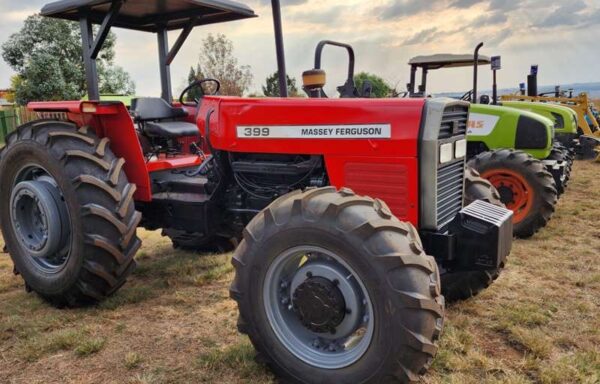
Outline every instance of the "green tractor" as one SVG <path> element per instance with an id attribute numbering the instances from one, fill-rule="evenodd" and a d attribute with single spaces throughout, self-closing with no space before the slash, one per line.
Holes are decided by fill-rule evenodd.
<path id="1" fill-rule="evenodd" d="M 501 201 L 514 212 L 514 232 L 516 236 L 523 238 L 531 237 L 548 223 L 553 214 L 558 197 L 564 192 L 569 172 L 568 160 L 563 153 L 557 154 L 557 150 L 554 146 L 555 122 L 539 114 L 514 108 L 490 104 L 490 96 L 484 95 L 478 100 L 477 90 L 478 66 L 491 64 L 491 58 L 479 55 L 482 43 L 477 46 L 475 54 L 457 55 L 441 54 L 429 56 L 419 56 L 410 60 L 411 74 L 408 86 L 408 97 L 427 97 L 427 78 L 429 71 L 446 68 L 474 67 L 474 78 L 473 89 L 460 98 L 471 102 L 470 115 L 467 132 L 468 136 L 467 152 L 470 166 L 491 182 L 500 193 Z M 421 84 L 417 86 L 416 74 L 421 69 Z M 449 123 L 449 131 L 455 128 Z"/>

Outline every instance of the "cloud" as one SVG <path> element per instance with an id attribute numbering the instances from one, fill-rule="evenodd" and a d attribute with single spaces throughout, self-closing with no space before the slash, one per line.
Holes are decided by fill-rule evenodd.
<path id="1" fill-rule="evenodd" d="M 482 2 L 481 0 L 454 0 L 450 3 L 450 7 L 453 8 L 463 9 L 467 9 L 473 6 Z"/>
<path id="2" fill-rule="evenodd" d="M 487 44 L 491 47 L 497 47 L 501 45 L 502 43 L 513 35 L 513 31 L 511 28 L 507 28 L 497 32 L 491 39 L 488 39 Z"/>
<path id="3" fill-rule="evenodd" d="M 496 11 L 479 17 L 472 22 L 469 26 L 473 28 L 478 28 L 482 27 L 493 26 L 506 23 L 508 21 L 508 17 L 505 13 Z"/>
<path id="4" fill-rule="evenodd" d="M 437 27 L 427 29 L 423 30 L 417 33 L 405 40 L 402 44 L 405 45 L 423 44 L 428 43 L 434 40 L 440 33 L 444 33 L 439 31 Z"/>
<path id="5" fill-rule="evenodd" d="M 496 11 L 502 11 L 506 12 L 521 8 L 523 9 L 527 7 L 528 5 L 526 1 L 504 0 L 491 0 L 489 4 L 489 10 Z M 543 3 L 547 5 L 547 1 Z"/>
<path id="6" fill-rule="evenodd" d="M 432 8 L 432 2 L 420 0 L 394 0 L 384 6 L 377 7 L 374 12 L 380 20 L 392 20 L 419 14 Z"/>
<path id="7" fill-rule="evenodd" d="M 551 28 L 569 25 L 575 26 L 580 24 L 584 18 L 580 13 L 588 8 L 587 4 L 582 0 L 576 0 L 563 4 L 557 8 L 547 16 L 537 23 L 534 24 L 535 27 L 542 28 Z"/>

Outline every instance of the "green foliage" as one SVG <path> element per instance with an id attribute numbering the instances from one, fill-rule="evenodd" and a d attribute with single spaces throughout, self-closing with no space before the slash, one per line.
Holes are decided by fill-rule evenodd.
<path id="1" fill-rule="evenodd" d="M 384 98 L 389 97 L 394 95 L 394 87 L 393 87 L 380 77 L 376 75 L 364 72 L 362 72 L 355 75 L 354 79 L 356 87 L 361 93 L 363 85 L 367 80 L 372 84 L 373 88 L 372 93 L 374 97 L 379 98 Z"/>
<path id="2" fill-rule="evenodd" d="M 269 77 L 267 77 L 265 85 L 262 86 L 262 90 L 265 97 L 280 97 L 279 80 L 279 72 L 277 71 Z M 287 74 L 287 83 L 288 93 L 290 97 L 295 97 L 299 96 L 298 89 L 296 85 L 296 78 L 291 78 Z"/>
<path id="3" fill-rule="evenodd" d="M 210 78 L 219 80 L 221 84 L 220 94 L 230 96 L 242 96 L 249 88 L 252 82 L 253 77 L 250 67 L 246 65 L 240 65 L 233 52 L 233 43 L 224 34 L 209 34 L 203 41 L 202 48 L 197 69 L 195 74 L 197 78 Z"/>
<path id="4" fill-rule="evenodd" d="M 193 82 L 201 79 L 201 70 L 198 64 L 195 70 L 194 67 L 190 67 L 190 71 L 188 75 L 187 82 L 186 86 L 192 84 Z M 190 90 L 186 95 L 186 101 L 198 100 L 199 98 L 203 96 L 203 92 L 199 87 L 195 87 Z"/>
<path id="5" fill-rule="evenodd" d="M 16 101 L 21 105 L 33 100 L 78 100 L 86 93 L 85 74 L 83 65 L 80 30 L 77 23 L 57 19 L 45 18 L 34 14 L 26 19 L 23 27 L 18 33 L 11 35 L 7 41 L 2 45 L 2 57 L 18 75 L 13 84 L 16 94 Z M 128 74 L 121 68 L 113 65 L 115 54 L 114 48 L 116 40 L 115 35 L 111 33 L 107 38 L 97 60 L 101 93 L 130 93 L 135 91 L 135 87 Z"/>

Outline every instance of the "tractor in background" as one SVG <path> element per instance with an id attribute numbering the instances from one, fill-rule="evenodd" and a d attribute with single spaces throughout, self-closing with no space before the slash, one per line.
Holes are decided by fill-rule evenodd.
<path id="1" fill-rule="evenodd" d="M 574 97 L 572 90 L 566 94 L 557 86 L 553 94 L 538 94 L 537 78 L 538 74 L 538 70 L 537 66 L 532 66 L 531 72 L 528 76 L 528 85 L 526 89 L 523 87 L 519 93 L 510 95 L 502 95 L 500 99 L 502 103 L 530 103 L 534 106 L 540 105 L 563 106 L 571 109 L 576 115 L 577 129 L 575 133 L 574 141 L 568 140 L 573 130 L 569 130 L 569 136 L 562 136 L 561 141 L 566 147 L 572 149 L 576 156 L 581 159 L 595 159 L 600 162 L 600 124 L 593 112 L 593 104 L 586 93 L 582 93 Z M 562 139 L 567 139 L 565 143 Z"/>
<path id="2" fill-rule="evenodd" d="M 471 288 L 487 284 L 493 277 L 480 271 L 499 271 L 505 264 L 512 245 L 512 212 L 491 202 L 467 200 L 464 196 L 468 103 L 450 99 L 288 99 L 280 4 L 272 0 L 277 58 L 282 98 L 258 99 L 218 96 L 219 79 L 203 79 L 190 84 L 176 103 L 172 102 L 170 66 L 189 34 L 197 26 L 256 18 L 249 6 L 227 0 L 62 0 L 45 5 L 41 15 L 80 22 L 89 101 L 33 102 L 28 107 L 33 110 L 65 113 L 67 121 L 39 120 L 20 127 L 8 137 L 6 146 L 0 151 L 0 226 L 17 274 L 23 277 L 27 288 L 58 307 L 96 304 L 119 290 L 135 267 L 134 257 L 141 244 L 136 228 L 184 231 L 205 244 L 243 237 L 232 258 L 236 276 L 229 290 L 239 309 L 238 331 L 248 335 L 260 356 L 283 381 L 300 383 L 321 382 L 378 383 L 392 381 L 416 382 L 432 363 L 445 320 L 440 274 L 485 277 L 485 281 L 454 280 L 465 296 L 476 293 Z M 120 101 L 100 101 L 95 59 L 112 27 L 157 34 L 162 97 L 133 99 L 130 111 Z M 184 151 L 180 140 L 193 138 L 193 151 Z M 180 35 L 170 47 L 167 32 L 180 30 Z"/>

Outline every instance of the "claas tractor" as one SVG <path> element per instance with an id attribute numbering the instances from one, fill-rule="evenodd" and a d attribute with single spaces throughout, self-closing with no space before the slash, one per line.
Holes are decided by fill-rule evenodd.
<path id="1" fill-rule="evenodd" d="M 532 70 L 527 80 L 527 89 L 523 83 L 523 87 L 518 94 L 502 95 L 500 98 L 503 103 L 532 103 L 532 105 L 550 105 L 555 106 L 560 105 L 571 109 L 576 115 L 577 129 L 574 133 L 574 140 L 570 140 L 572 132 L 572 130 L 568 130 L 569 136 L 562 136 L 563 140 L 559 137 L 563 145 L 572 150 L 581 159 L 595 159 L 600 162 L 600 154 L 598 148 L 600 145 L 600 126 L 593 112 L 593 106 L 587 94 L 582 93 L 574 97 L 570 91 L 567 95 L 558 86 L 553 93 L 549 93 L 538 94 L 537 79 L 538 71 L 536 66 L 532 66 Z"/>
<path id="2" fill-rule="evenodd" d="M 217 96 L 218 79 L 201 79 L 190 85 L 176 103 L 171 95 L 170 65 L 194 27 L 257 17 L 252 8 L 226 0 L 64 0 L 48 4 L 41 10 L 43 16 L 78 21 L 81 29 L 89 101 L 32 102 L 28 107 L 33 111 L 63 113 L 66 121 L 40 120 L 23 125 L 10 135 L 0 154 L 0 226 L 15 268 L 30 289 L 55 306 L 79 306 L 97 303 L 119 290 L 135 267 L 134 257 L 141 245 L 136 228 L 161 229 L 187 234 L 192 240 L 206 245 L 235 238 L 242 239 L 234 254 L 235 277 L 229 292 L 239 307 L 238 331 L 248 335 L 260 356 L 286 382 L 360 383 L 415 382 L 432 363 L 445 318 L 440 274 L 464 276 L 454 283 L 467 295 L 490 280 L 504 266 L 512 244 L 512 212 L 488 201 L 464 201 L 466 139 L 468 103 L 450 99 L 290 99 L 287 95 L 284 47 L 279 0 L 272 1 L 281 98 L 259 99 Z M 110 29 L 117 27 L 157 34 L 161 98 L 134 98 L 130 112 L 120 101 L 99 101 L 95 59 Z M 182 31 L 170 48 L 167 32 Z M 189 151 L 180 142 L 192 139 Z"/>
<path id="3" fill-rule="evenodd" d="M 491 63 L 490 58 L 479 54 L 483 42 L 476 47 L 474 54 L 419 56 L 410 60 L 411 74 L 408 89 L 410 97 L 427 97 L 427 76 L 429 71 L 445 68 L 473 67 L 473 88 L 460 98 L 471 102 L 469 125 L 467 133 L 469 164 L 498 189 L 503 203 L 514 212 L 514 227 L 516 236 L 526 238 L 533 235 L 547 224 L 553 214 L 558 197 L 564 190 L 568 173 L 566 160 L 552 158 L 554 146 L 554 122 L 544 117 L 531 112 L 490 104 L 487 94 L 478 99 L 478 66 Z M 422 73 L 421 83 L 417 88 L 416 75 L 419 68 Z"/>
<path id="4" fill-rule="evenodd" d="M 470 167 L 492 183 L 499 193 L 501 202 L 514 212 L 514 230 L 516 236 L 525 238 L 533 235 L 551 219 L 559 193 L 564 189 L 567 173 L 567 161 L 552 159 L 553 151 L 553 123 L 548 119 L 530 112 L 488 104 L 474 103 L 477 99 L 477 70 L 474 70 L 474 88 L 460 98 L 466 101 L 471 101 L 467 134 L 467 155 Z M 427 79 L 429 71 L 443 68 L 478 67 L 479 65 L 490 64 L 490 58 L 478 55 L 482 44 L 477 47 L 475 54 L 421 56 L 411 59 L 411 78 L 406 95 L 412 98 L 422 98 L 427 96 Z M 318 44 L 315 55 L 315 67 L 304 73 L 304 90 L 311 98 L 327 97 L 324 89 L 326 82 L 326 74 L 321 67 L 323 49 L 327 46 L 343 47 L 348 53 L 350 66 L 345 84 L 337 88 L 340 98 L 368 98 L 371 94 L 368 83 L 360 90 L 356 89 L 353 78 L 355 61 L 355 53 L 350 45 L 337 42 L 325 41 Z M 416 81 L 417 73 L 420 68 L 422 72 L 421 83 L 417 88 Z"/>

